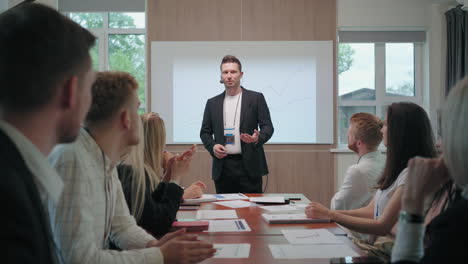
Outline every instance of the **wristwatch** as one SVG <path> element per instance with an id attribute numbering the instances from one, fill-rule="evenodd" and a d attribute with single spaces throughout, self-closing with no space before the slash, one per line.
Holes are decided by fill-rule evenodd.
<path id="1" fill-rule="evenodd" d="M 401 210 L 399 216 L 399 221 L 403 221 L 409 223 L 422 224 L 424 221 L 424 217 L 420 215 L 414 214 L 409 213 L 403 210 Z"/>

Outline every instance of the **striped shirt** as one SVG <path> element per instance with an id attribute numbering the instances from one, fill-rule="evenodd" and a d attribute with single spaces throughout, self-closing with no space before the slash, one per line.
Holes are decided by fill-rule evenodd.
<path id="1" fill-rule="evenodd" d="M 49 216 L 55 226 L 55 238 L 58 243 L 66 263 L 163 263 L 163 257 L 159 248 L 145 248 L 146 244 L 154 238 L 137 225 L 135 220 L 129 212 L 115 166 L 111 166 L 111 162 L 86 130 L 82 129 L 76 143 L 61 145 L 54 149 L 49 158 L 49 162 L 56 168 L 64 183 L 64 190 L 55 214 Z M 124 251 L 109 250 L 109 241 L 111 241 Z"/>

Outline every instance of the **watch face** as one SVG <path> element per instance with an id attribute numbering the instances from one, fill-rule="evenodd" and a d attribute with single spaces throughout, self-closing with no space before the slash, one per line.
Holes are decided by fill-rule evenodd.
<path id="1" fill-rule="evenodd" d="M 377 257 L 373 256 L 362 256 L 360 257 L 352 257 L 336 258 L 332 258 L 330 261 L 331 264 L 342 264 L 361 263 L 365 264 L 364 263 L 368 264 L 372 263 L 377 264 L 381 264 L 382 262 L 382 260 Z"/>
<path id="2" fill-rule="evenodd" d="M 400 221 L 404 221 L 410 223 L 423 223 L 424 221 L 424 217 L 420 215 L 412 214 L 411 214 L 407 212 L 402 210 L 403 211 L 400 211 L 399 219 Z"/>

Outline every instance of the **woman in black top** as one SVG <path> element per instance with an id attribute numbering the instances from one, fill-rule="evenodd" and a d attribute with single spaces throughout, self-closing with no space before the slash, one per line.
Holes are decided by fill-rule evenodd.
<path id="1" fill-rule="evenodd" d="M 443 157 L 435 159 L 414 158 L 410 161 L 407 185 L 404 190 L 402 200 L 402 209 L 400 214 L 397 237 L 392 254 L 392 262 L 397 263 L 467 263 L 465 252 L 468 241 L 468 128 L 468 77 L 454 87 L 447 98 L 443 111 L 442 120 L 442 138 Z M 435 191 L 451 178 L 461 191 L 461 198 L 453 203 L 442 213 L 431 221 L 426 233 L 429 238 L 427 248 L 423 248 L 424 229 L 423 222 L 424 203 L 427 198 L 432 196 Z"/>
<path id="2" fill-rule="evenodd" d="M 140 143 L 130 149 L 124 163 L 117 167 L 120 180 L 122 184 L 125 197 L 130 210 L 139 225 L 155 236 L 161 236 L 167 233 L 170 229 L 175 218 L 184 194 L 184 190 L 178 185 L 181 178 L 188 174 L 192 156 L 195 152 L 194 146 L 179 156 L 172 157 L 167 160 L 165 168 L 160 171 L 161 174 L 157 174 L 154 169 L 145 162 L 144 150 L 146 150 L 143 129 L 140 121 Z M 157 149 L 152 151 L 158 151 Z"/>
<path id="3" fill-rule="evenodd" d="M 176 215 L 180 205 L 183 193 L 183 189 L 175 183 L 161 182 L 157 185 L 155 189 L 152 189 L 146 172 L 145 175 L 146 181 L 142 199 L 144 200 L 144 205 L 143 209 L 140 213 L 138 219 L 134 213 L 135 213 L 133 200 L 138 198 L 132 197 L 132 180 L 135 176 L 135 172 L 131 165 L 122 164 L 117 167 L 120 180 L 122 184 L 125 197 L 130 210 L 135 217 L 139 225 L 155 236 L 159 237 L 169 232 L 172 224 L 176 217 Z M 137 202 L 141 203 L 141 200 Z"/>

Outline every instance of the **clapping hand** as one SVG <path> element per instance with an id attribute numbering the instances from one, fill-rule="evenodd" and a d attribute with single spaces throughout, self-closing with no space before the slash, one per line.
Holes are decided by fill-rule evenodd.
<path id="1" fill-rule="evenodd" d="M 204 182 L 200 181 L 196 181 L 198 182 L 193 183 L 187 188 L 184 190 L 183 199 L 188 199 L 199 198 L 202 196 L 203 192 L 203 190 L 207 188 Z"/>
<path id="2" fill-rule="evenodd" d="M 407 182 L 404 188 L 402 199 L 402 209 L 413 214 L 423 215 L 424 203 L 425 198 L 429 197 L 443 186 L 449 179 L 449 173 L 442 157 L 438 158 L 428 158 L 414 157 L 408 163 L 408 171 Z"/>
<path id="3" fill-rule="evenodd" d="M 163 181 L 166 182 L 174 181 L 178 183 L 180 180 L 182 178 L 189 173 L 190 165 L 193 158 L 196 152 L 196 145 L 193 145 L 186 151 L 180 155 L 176 155 L 172 157 L 167 161 L 166 165 L 166 169 L 165 173 L 163 177 Z"/>

